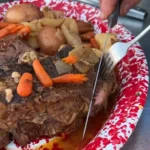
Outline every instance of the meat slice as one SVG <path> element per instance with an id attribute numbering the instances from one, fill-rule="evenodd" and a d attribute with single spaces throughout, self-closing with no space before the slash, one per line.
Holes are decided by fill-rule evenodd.
<path id="1" fill-rule="evenodd" d="M 68 133 L 75 129 L 82 123 L 83 119 L 87 114 L 90 102 L 90 99 L 92 92 L 93 85 L 95 77 L 95 72 L 92 68 L 87 75 L 89 81 L 79 85 L 73 84 L 64 84 L 54 85 L 54 87 L 48 88 L 45 89 L 37 79 L 31 66 L 27 64 L 18 64 L 18 59 L 21 54 L 27 51 L 35 51 L 28 46 L 22 41 L 20 37 L 14 36 L 9 36 L 4 39 L 0 41 L 0 61 L 0 81 L 0 147 L 6 146 L 10 141 L 9 137 L 9 133 L 11 133 L 16 141 L 23 146 L 38 137 L 45 135 L 52 137 L 60 133 L 66 132 Z M 33 85 L 33 92 L 31 96 L 23 98 L 18 95 L 16 91 L 17 84 L 13 80 L 11 77 L 12 72 L 18 71 L 21 75 L 25 72 L 29 72 L 32 73 L 34 78 Z M 106 91 L 105 96 L 99 95 L 98 102 L 100 101 L 99 105 L 93 105 L 93 112 L 95 113 L 101 108 L 101 104 L 105 102 L 111 93 L 115 80 L 110 79 L 109 81 L 100 81 L 99 91 Z M 44 56 L 39 54 L 39 58 L 42 64 L 49 75 L 53 77 L 57 77 L 58 75 L 55 65 L 53 63 L 54 59 L 50 57 Z M 10 103 L 6 102 L 4 89 L 11 88 L 13 91 L 13 97 Z M 5 138 L 1 143 L 1 137 Z M 73 73 L 77 73 L 75 69 Z"/>
<path id="2" fill-rule="evenodd" d="M 5 130 L 0 129 L 0 149 L 4 148 L 5 146 L 11 142 L 9 137 L 9 133 L 4 131 Z"/>
<path id="3" fill-rule="evenodd" d="M 11 63 L 14 63 L 12 62 L 17 63 L 18 61 L 19 55 L 22 53 L 30 51 L 34 51 L 34 50 L 25 44 L 21 39 L 22 38 L 16 35 L 12 35 L 10 36 L 6 36 L 8 37 L 1 39 L 3 40 L 0 40 L 0 66 Z"/>

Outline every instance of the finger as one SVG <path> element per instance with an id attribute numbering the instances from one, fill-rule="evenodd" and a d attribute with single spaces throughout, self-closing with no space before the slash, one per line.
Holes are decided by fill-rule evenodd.
<path id="1" fill-rule="evenodd" d="M 102 18 L 100 19 L 107 19 L 110 14 L 114 11 L 117 1 L 118 0 L 100 0 L 101 13 L 100 17 Z"/>
<path id="2" fill-rule="evenodd" d="M 103 0 L 99 0 L 99 1 L 100 7 Z"/>
<path id="3" fill-rule="evenodd" d="M 131 8 L 138 4 L 141 0 L 125 0 L 122 2 L 120 14 L 122 15 L 126 15 Z"/>

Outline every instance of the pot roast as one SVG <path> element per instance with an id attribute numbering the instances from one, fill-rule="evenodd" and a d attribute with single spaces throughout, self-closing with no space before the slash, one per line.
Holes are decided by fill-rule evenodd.
<path id="1" fill-rule="evenodd" d="M 45 135 L 51 137 L 61 133 L 68 133 L 77 128 L 83 121 L 83 119 L 87 114 L 95 76 L 94 68 L 90 70 L 87 76 L 89 79 L 87 82 L 79 85 L 72 84 L 58 85 L 54 85 L 54 87 L 45 89 L 43 87 L 36 78 L 36 77 L 31 66 L 27 64 L 19 63 L 19 57 L 26 52 L 30 52 L 34 50 L 23 42 L 20 37 L 16 36 L 8 36 L 0 41 L 0 148 L 4 147 L 14 138 L 19 144 L 23 146 L 35 139 L 41 136 Z M 31 96 L 24 98 L 21 97 L 17 94 L 16 89 L 17 85 L 11 77 L 11 75 L 14 71 L 18 72 L 22 75 L 24 72 L 28 72 L 32 73 L 34 77 L 33 92 Z M 101 97 L 101 102 L 93 108 L 92 116 L 93 115 L 98 112 L 101 108 L 103 104 L 106 104 L 107 99 L 113 89 L 116 82 L 113 75 L 110 80 L 106 80 L 100 81 L 99 90 L 106 93 L 104 97 Z M 49 56 L 45 56 L 38 54 L 39 58 L 45 69 L 53 78 L 59 76 L 54 63 L 54 58 Z M 8 103 L 5 97 L 5 89 L 9 88 L 13 90 L 13 96 L 12 101 Z"/>

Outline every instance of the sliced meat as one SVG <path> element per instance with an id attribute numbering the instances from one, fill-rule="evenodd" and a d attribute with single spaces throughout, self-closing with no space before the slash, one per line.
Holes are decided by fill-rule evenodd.
<path id="1" fill-rule="evenodd" d="M 14 36 L 9 36 L 4 39 L 0 41 L 0 60 L 2 60 L 0 63 L 0 147 L 6 146 L 10 141 L 8 134 L 11 133 L 18 143 L 22 145 L 22 146 L 35 139 L 41 136 L 46 135 L 51 137 L 63 132 L 67 132 L 68 133 L 74 130 L 82 123 L 83 119 L 87 114 L 90 102 L 90 99 L 92 92 L 93 85 L 95 77 L 95 72 L 93 68 L 88 72 L 87 77 L 89 78 L 88 82 L 79 85 L 73 84 L 61 84 L 55 85 L 50 88 L 44 88 L 41 84 L 37 79 L 31 66 L 26 64 L 18 64 L 18 55 L 19 55 L 27 51 L 35 51 L 28 46 L 22 41 L 20 37 Z M 31 96 L 23 98 L 18 95 L 16 91 L 17 84 L 16 84 L 11 77 L 12 72 L 18 71 L 21 75 L 25 72 L 28 72 L 32 73 L 34 78 L 33 85 L 33 92 Z M 45 69 L 51 77 L 57 77 L 58 75 L 56 68 L 53 62 L 55 58 L 39 54 L 39 58 L 41 62 Z M 99 94 L 98 102 L 101 104 L 105 101 L 111 93 L 113 85 L 116 81 L 112 78 L 108 81 L 101 81 L 99 89 L 102 91 L 106 91 L 105 95 Z M 4 88 L 11 88 L 13 91 L 13 98 L 9 104 L 5 99 L 5 95 Z M 93 106 L 95 114 L 101 107 L 101 105 Z M 1 141 L 1 136 L 5 139 L 2 143 Z M 75 69 L 72 73 L 79 73 Z"/>
<path id="2" fill-rule="evenodd" d="M 113 94 L 117 91 L 118 87 L 115 74 L 114 75 L 114 71 L 111 75 L 110 73 L 110 76 L 101 80 L 99 80 L 97 89 L 95 97 L 95 100 L 92 112 L 91 116 L 92 115 L 96 115 L 94 114 L 98 113 L 99 110 L 104 107 L 106 109 L 107 107 L 109 96 L 111 96 L 111 94 Z"/>
<path id="3" fill-rule="evenodd" d="M 9 137 L 9 133 L 4 131 L 5 130 L 0 129 L 0 149 L 2 149 L 3 148 L 11 142 Z"/>
<path id="4" fill-rule="evenodd" d="M 14 35 L 10 35 L 12 36 L 8 36 L 4 38 L 1 40 L 0 41 L 0 67 L 1 69 L 1 66 L 6 64 L 6 65 L 10 63 L 17 63 L 18 61 L 19 55 L 22 53 L 29 51 L 34 51 L 34 50 L 24 43 L 21 39 L 21 37 Z"/>

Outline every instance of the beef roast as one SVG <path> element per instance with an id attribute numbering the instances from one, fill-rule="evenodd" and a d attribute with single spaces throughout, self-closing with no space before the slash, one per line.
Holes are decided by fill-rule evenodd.
<path id="1" fill-rule="evenodd" d="M 20 37 L 13 36 L 9 36 L 4 39 L 0 41 L 0 59 L 2 60 L 0 63 L 0 148 L 7 145 L 10 141 L 9 137 L 9 133 L 11 133 L 18 143 L 22 145 L 25 145 L 36 138 L 44 135 L 53 136 L 63 132 L 70 132 L 78 127 L 82 122 L 88 111 L 89 103 L 95 76 L 95 72 L 94 69 L 90 70 L 88 74 L 89 81 L 83 84 L 79 85 L 72 84 L 60 85 L 54 85 L 54 87 L 45 89 L 39 82 L 34 74 L 32 67 L 30 65 L 22 64 L 18 64 L 18 59 L 20 54 L 27 51 L 35 51 L 28 46 L 22 41 Z M 11 75 L 12 71 L 16 71 L 22 74 L 25 72 L 29 72 L 33 74 L 34 78 L 33 85 L 33 92 L 31 96 L 23 98 L 18 95 L 16 91 L 17 84 L 12 80 Z M 56 68 L 51 57 L 40 56 L 39 58 L 42 64 L 50 76 L 54 77 L 58 76 Z M 5 98 L 4 88 L 11 88 L 13 91 L 13 97 L 12 102 L 8 103 Z M 109 95 L 110 90 L 107 94 Z"/>

